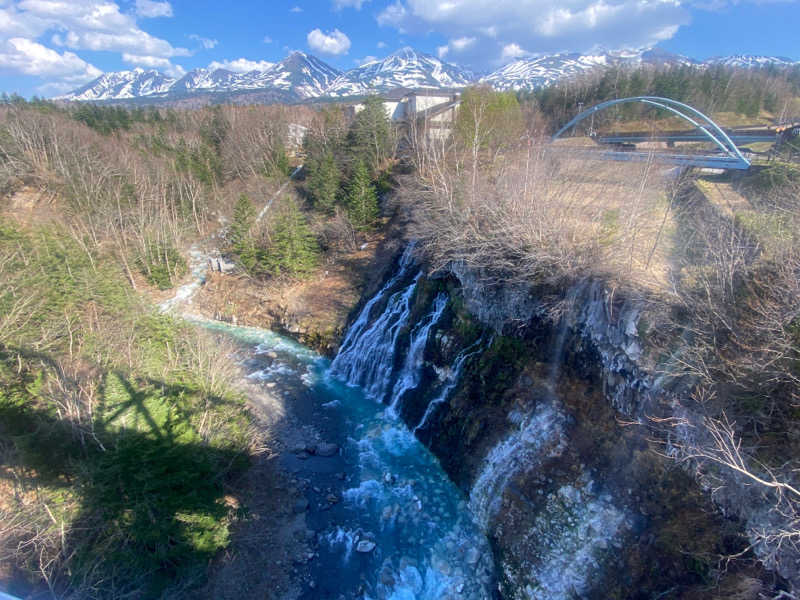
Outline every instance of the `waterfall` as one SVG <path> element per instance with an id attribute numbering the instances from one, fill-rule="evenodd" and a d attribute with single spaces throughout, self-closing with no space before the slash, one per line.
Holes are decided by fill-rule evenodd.
<path id="1" fill-rule="evenodd" d="M 390 388 L 398 337 L 402 329 L 406 326 L 411 315 L 411 300 L 417 288 L 418 274 L 410 285 L 391 295 L 382 314 L 370 325 L 368 324 L 369 312 L 373 306 L 365 306 L 349 333 L 344 344 L 331 365 L 331 373 L 349 385 L 361 386 L 370 397 L 380 402 L 385 398 Z M 375 297 L 389 293 L 388 283 Z"/>
<path id="2" fill-rule="evenodd" d="M 425 316 L 411 332 L 409 346 L 404 363 L 392 392 L 389 414 L 397 416 L 398 405 L 405 394 L 419 385 L 421 376 L 421 368 L 423 364 L 424 352 L 428 339 L 430 331 L 438 322 L 448 302 L 447 294 L 441 293 L 434 300 L 432 312 Z"/>
<path id="3" fill-rule="evenodd" d="M 400 259 L 397 271 L 387 282 L 364 306 L 355 322 L 350 326 L 339 351 L 339 355 L 333 363 L 332 368 L 337 371 L 337 361 L 340 356 L 348 352 L 364 331 L 369 324 L 370 315 L 375 304 L 379 302 L 407 273 L 410 266 L 413 265 L 413 253 L 414 245 L 410 244 L 406 248 Z"/>
<path id="4" fill-rule="evenodd" d="M 470 507 L 478 522 L 484 529 L 488 528 L 489 522 L 498 510 L 505 490 L 509 482 L 524 470 L 529 471 L 543 464 L 547 458 L 558 456 L 566 450 L 566 438 L 564 429 L 566 418 L 562 411 L 555 407 L 555 399 L 545 399 L 538 403 L 534 410 L 526 415 L 516 411 L 509 414 L 509 418 L 517 427 L 488 453 L 481 470 L 472 488 L 469 501 Z"/>
<path id="5" fill-rule="evenodd" d="M 468 359 L 482 351 L 484 346 L 482 337 L 477 342 L 462 350 L 456 358 L 448 374 L 446 382 L 439 394 L 436 398 L 430 401 L 419 423 L 413 430 L 416 433 L 424 428 L 438 406 L 444 403 L 449 399 L 449 395 L 458 383 L 462 369 Z M 491 339 L 486 346 L 487 347 L 491 345 Z M 471 350 L 477 346 L 478 350 Z"/>

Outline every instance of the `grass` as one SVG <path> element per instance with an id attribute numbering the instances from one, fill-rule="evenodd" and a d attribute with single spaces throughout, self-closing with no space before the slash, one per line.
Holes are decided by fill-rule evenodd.
<path id="1" fill-rule="evenodd" d="M 169 317 L 155 313 L 130 292 L 114 259 L 88 252 L 56 226 L 27 232 L 0 223 L 0 282 L 0 305 L 9 317 L 0 324 L 0 450 L 13 495 L 1 498 L 0 519 L 9 524 L 0 535 L 0 549 L 32 580 L 43 580 L 62 598 L 183 597 L 203 582 L 208 561 L 229 543 L 229 509 L 224 501 L 226 482 L 247 469 L 253 434 L 243 400 L 230 386 L 233 371 L 226 346 Z"/>

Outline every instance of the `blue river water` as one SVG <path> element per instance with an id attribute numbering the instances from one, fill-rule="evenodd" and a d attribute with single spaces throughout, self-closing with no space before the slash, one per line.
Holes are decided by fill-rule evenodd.
<path id="1" fill-rule="evenodd" d="M 303 599 L 363 598 L 373 600 L 440 600 L 448 598 L 483 600 L 492 598 L 493 566 L 488 542 L 473 518 L 466 498 L 444 473 L 435 457 L 386 406 L 366 397 L 359 387 L 346 385 L 330 374 L 330 361 L 307 348 L 273 332 L 215 322 L 199 322 L 208 329 L 229 336 L 241 344 L 248 378 L 281 397 L 295 418 L 319 431 L 325 442 L 338 445 L 338 454 L 328 458 L 288 448 L 283 457 L 285 467 L 310 485 L 304 490 L 309 504 L 306 520 L 309 528 L 315 532 L 315 558 L 309 563 L 311 579 L 304 587 Z"/>

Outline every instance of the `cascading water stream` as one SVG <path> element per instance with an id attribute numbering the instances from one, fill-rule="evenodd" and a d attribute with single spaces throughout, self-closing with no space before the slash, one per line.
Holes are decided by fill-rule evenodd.
<path id="1" fill-rule="evenodd" d="M 331 374 L 352 386 L 359 386 L 372 398 L 380 402 L 385 398 L 390 388 L 398 337 L 401 331 L 408 323 L 411 311 L 411 303 L 420 275 L 419 273 L 410 285 L 390 296 L 384 312 L 370 325 L 363 328 L 362 333 L 337 355 L 331 366 Z"/>
<path id="2" fill-rule="evenodd" d="M 488 529 L 491 520 L 497 513 L 505 490 L 509 482 L 524 470 L 531 471 L 542 465 L 546 459 L 558 456 L 566 450 L 566 439 L 564 428 L 566 421 L 565 415 L 556 407 L 554 401 L 541 401 L 531 414 L 525 415 L 514 411 L 508 416 L 515 426 L 509 435 L 492 449 L 484 460 L 483 467 L 470 492 L 470 507 L 478 522 L 484 529 Z"/>
<path id="3" fill-rule="evenodd" d="M 454 361 L 453 365 L 448 374 L 446 382 L 437 397 L 430 401 L 420 421 L 413 431 L 416 433 L 424 428 L 439 406 L 448 401 L 450 394 L 458 384 L 462 370 L 467 360 L 479 353 L 484 348 L 483 337 L 475 343 L 461 351 Z M 491 345 L 491 338 L 487 346 Z"/>
<path id="4" fill-rule="evenodd" d="M 420 382 L 424 353 L 431 329 L 437 325 L 448 302 L 448 296 L 442 293 L 435 298 L 432 311 L 421 320 L 411 332 L 409 346 L 403 366 L 398 376 L 392 392 L 388 413 L 393 416 L 398 416 L 398 410 L 405 394 L 409 391 L 417 388 Z"/>
<path id="5" fill-rule="evenodd" d="M 407 275 L 409 269 L 413 264 L 413 255 L 414 245 L 410 244 L 406 248 L 400 259 L 397 271 L 394 274 L 379 291 L 365 304 L 356 320 L 349 328 L 341 344 L 337 358 L 342 355 L 347 355 L 351 350 L 353 345 L 361 336 L 369 324 L 369 320 L 374 306 L 385 297 L 386 293 L 390 290 L 402 279 Z M 334 360 L 332 367 L 335 373 L 337 370 L 337 360 Z"/>
<path id="6" fill-rule="evenodd" d="M 592 588 L 602 571 L 603 560 L 611 545 L 619 546 L 622 533 L 631 526 L 630 519 L 624 510 L 619 508 L 610 495 L 601 493 L 588 471 L 580 471 L 573 480 L 551 490 L 540 484 L 537 501 L 541 503 L 527 518 L 525 529 L 516 532 L 517 542 L 532 550 L 524 575 L 531 583 L 524 588 L 524 597 L 533 600 L 565 600 L 582 596 Z M 478 523 L 488 535 L 503 527 L 503 498 L 513 481 L 523 484 L 531 478 L 546 472 L 551 461 L 560 461 L 567 451 L 569 417 L 561 400 L 556 394 L 572 317 L 586 285 L 580 284 L 572 289 L 567 299 L 567 310 L 560 319 L 552 345 L 551 362 L 539 396 L 531 408 L 513 411 L 507 416 L 511 424 L 510 432 L 489 451 L 472 486 L 469 497 L 469 506 Z M 517 485 L 514 495 L 518 497 L 524 494 Z"/>

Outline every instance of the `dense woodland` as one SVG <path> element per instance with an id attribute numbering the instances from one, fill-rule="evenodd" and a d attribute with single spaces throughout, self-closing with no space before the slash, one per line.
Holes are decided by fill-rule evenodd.
<path id="1" fill-rule="evenodd" d="M 662 320 L 639 323 L 655 363 L 667 376 L 694 381 L 692 401 L 706 403 L 711 441 L 707 447 L 685 449 L 699 465 L 716 464 L 715 476 L 732 469 L 728 440 L 743 440 L 740 470 L 775 496 L 784 527 L 760 533 L 764 544 L 800 543 L 795 431 L 800 423 L 800 179 L 796 165 L 778 160 L 733 184 L 748 205 L 726 213 L 692 193 L 699 184 L 691 175 L 666 182 L 653 165 L 587 165 L 550 155 L 539 137 L 598 100 L 638 94 L 667 95 L 714 114 L 730 113 L 740 119 L 797 117 L 798 73 L 679 68 L 606 71 L 530 94 L 496 93 L 482 87 L 466 90 L 452 137 L 431 142 L 421 130 L 395 131 L 375 99 L 354 115 L 338 107 L 214 107 L 184 110 L 59 105 L 4 96 L 0 113 L 0 563 L 13 566 L 2 577 L 48 586 L 61 598 L 190 597 L 205 578 L 208 560 L 228 544 L 234 510 L 224 501 L 264 442 L 234 385 L 236 373 L 228 347 L 154 308 L 154 301 L 186 276 L 189 245 L 214 238 L 248 275 L 268 286 L 272 280 L 308 277 L 399 211 L 407 216 L 433 269 L 457 260 L 475 268 L 489 284 L 524 284 L 545 291 L 555 319 L 565 308 L 563 292 L 585 280 L 601 280 L 621 298 L 633 297 L 656 309 Z M 293 168 L 288 124 L 305 125 L 302 183 L 275 196 Z M 659 360 L 677 340 L 692 340 L 678 362 Z M 639 119 L 658 116 L 623 107 L 608 119 Z"/>

